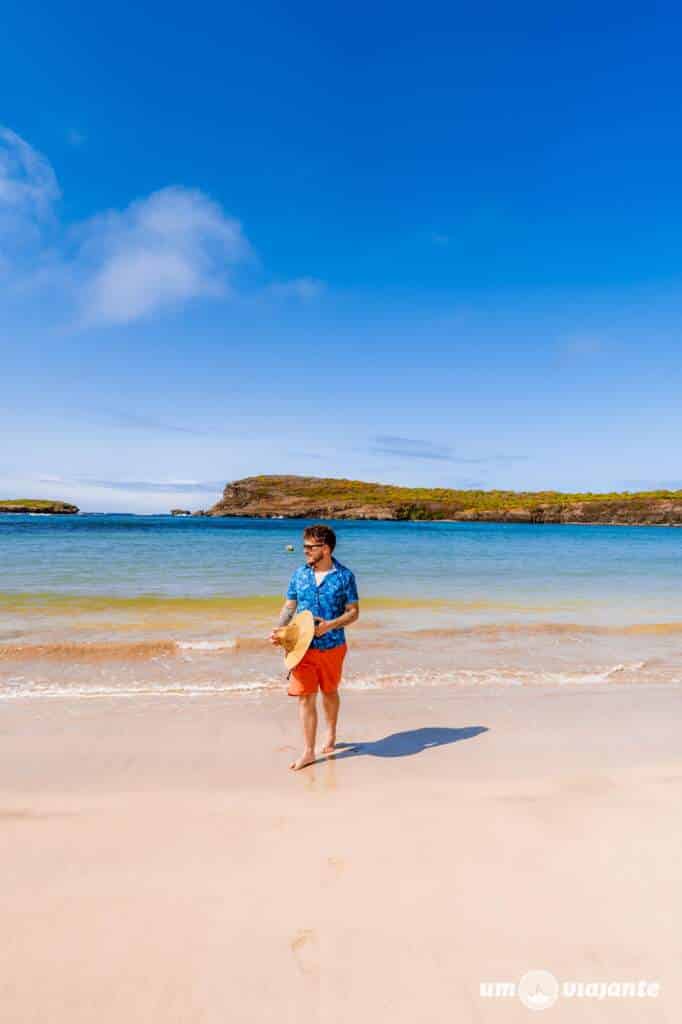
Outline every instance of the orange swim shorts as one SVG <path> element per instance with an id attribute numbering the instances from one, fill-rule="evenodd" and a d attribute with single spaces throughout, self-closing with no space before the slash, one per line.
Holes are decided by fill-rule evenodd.
<path id="1" fill-rule="evenodd" d="M 346 643 L 327 649 L 309 648 L 303 658 L 292 671 L 290 677 L 288 695 L 293 696 L 300 696 L 316 693 L 319 687 L 323 693 L 329 693 L 336 692 L 340 684 L 344 659 L 347 649 Z"/>

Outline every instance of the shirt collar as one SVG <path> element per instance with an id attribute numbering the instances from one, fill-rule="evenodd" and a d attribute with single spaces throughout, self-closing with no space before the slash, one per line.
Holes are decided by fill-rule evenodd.
<path id="1" fill-rule="evenodd" d="M 332 556 L 332 569 L 328 570 L 329 574 L 333 572 L 338 571 L 342 568 L 341 564 Z M 310 566 L 306 563 L 304 567 L 310 574 L 314 574 L 315 570 Z"/>

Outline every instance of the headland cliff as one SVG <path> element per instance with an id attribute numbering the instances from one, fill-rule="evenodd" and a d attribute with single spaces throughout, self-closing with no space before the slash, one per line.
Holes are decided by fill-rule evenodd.
<path id="1" fill-rule="evenodd" d="M 461 490 L 442 488 L 411 488 L 343 479 L 294 476 L 263 475 L 232 481 L 225 486 L 221 499 L 210 508 L 194 515 L 337 519 L 486 521 L 491 522 L 638 525 L 682 525 L 682 491 L 625 492 L 621 493 L 565 493 L 556 491 L 524 492 L 497 490 Z"/>

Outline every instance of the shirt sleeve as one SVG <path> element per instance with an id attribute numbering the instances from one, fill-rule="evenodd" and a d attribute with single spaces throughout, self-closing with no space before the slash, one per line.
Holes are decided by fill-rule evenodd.
<path id="1" fill-rule="evenodd" d="M 358 591 L 354 574 L 350 572 L 346 584 L 346 603 L 355 603 L 359 601 Z"/>
<path id="2" fill-rule="evenodd" d="M 296 573 L 294 573 L 290 579 L 286 593 L 286 600 L 298 600 L 298 596 L 296 582 Z"/>

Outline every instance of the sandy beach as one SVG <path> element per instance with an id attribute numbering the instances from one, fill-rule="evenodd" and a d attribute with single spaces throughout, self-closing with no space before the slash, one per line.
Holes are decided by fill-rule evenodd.
<path id="1" fill-rule="evenodd" d="M 536 1018 L 573 1024 L 682 1024 L 682 403 L 679 141 L 673 122 L 682 102 L 681 5 L 550 4 L 121 3 L 111 10 L 63 1 L 5 5 L 0 55 L 0 404 L 0 1024 L 514 1024 Z"/>
<path id="2" fill-rule="evenodd" d="M 482 997 L 481 982 L 515 982 L 530 969 L 550 970 L 560 981 L 657 982 L 657 998 L 558 998 L 549 1020 L 676 1021 L 682 992 L 679 976 L 682 869 L 680 865 L 682 770 L 678 725 L 679 687 L 639 685 L 442 689 L 347 693 L 342 711 L 341 754 L 295 775 L 285 768 L 298 740 L 294 704 L 282 695 L 17 700 L 3 705 L 0 869 L 3 875 L 2 1021 L 43 1024 L 260 1021 L 523 1021 L 534 1015 L 515 997 Z"/>

